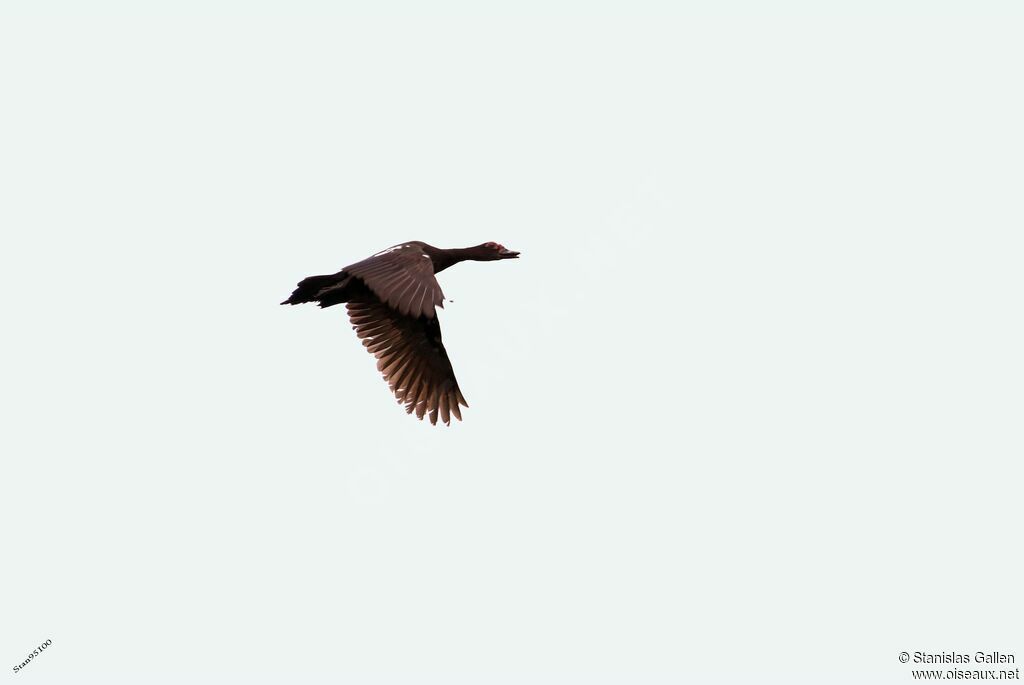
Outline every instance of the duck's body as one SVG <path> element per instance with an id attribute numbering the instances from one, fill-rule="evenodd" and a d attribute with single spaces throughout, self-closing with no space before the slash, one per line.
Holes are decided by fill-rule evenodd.
<path id="1" fill-rule="evenodd" d="M 459 405 L 468 406 L 460 390 L 443 344 L 435 308 L 443 305 L 444 295 L 434 275 L 463 260 L 486 261 L 515 258 L 520 254 L 493 242 L 467 248 L 440 249 L 419 241 L 410 241 L 389 248 L 331 275 L 311 276 L 301 281 L 290 297 L 280 304 L 318 303 L 321 308 L 345 302 L 351 322 L 363 344 L 378 360 L 378 369 L 408 413 L 414 413 L 421 419 L 428 414 L 431 423 L 436 423 L 438 414 L 447 425 L 452 415 L 461 420 Z"/>

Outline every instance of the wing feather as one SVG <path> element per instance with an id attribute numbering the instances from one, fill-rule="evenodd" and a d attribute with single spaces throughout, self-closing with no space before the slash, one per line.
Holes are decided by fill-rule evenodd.
<path id="1" fill-rule="evenodd" d="M 377 360 L 377 367 L 397 399 L 404 407 L 407 413 L 414 413 L 421 420 L 426 416 L 434 425 L 439 418 L 448 426 L 452 416 L 462 421 L 458 404 L 465 404 L 441 337 L 440 327 L 436 316 L 428 317 L 422 314 L 409 315 L 395 309 L 374 292 L 367 291 L 347 303 L 348 313 L 354 329 L 366 348 Z"/>
<path id="2" fill-rule="evenodd" d="M 380 300 L 405 315 L 435 318 L 435 308 L 443 305 L 443 293 L 434 275 L 433 262 L 418 243 L 412 242 L 395 246 L 345 268 L 345 272 L 362 280 Z M 422 289 L 423 294 L 420 298 L 415 295 Z"/>

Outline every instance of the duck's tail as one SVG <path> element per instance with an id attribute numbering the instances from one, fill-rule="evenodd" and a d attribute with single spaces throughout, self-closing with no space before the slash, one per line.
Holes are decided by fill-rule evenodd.
<path id="1" fill-rule="evenodd" d="M 318 302 L 321 307 L 326 307 L 347 301 L 346 287 L 350 281 L 349 275 L 343 271 L 332 275 L 317 275 L 308 277 L 299 282 L 290 297 L 279 304 L 293 305 L 310 302 Z"/>

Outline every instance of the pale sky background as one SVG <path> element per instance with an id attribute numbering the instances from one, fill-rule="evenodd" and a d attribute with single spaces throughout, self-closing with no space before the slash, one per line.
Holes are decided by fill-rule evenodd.
<path id="1" fill-rule="evenodd" d="M 4 681 L 23 683 L 913 683 L 899 651 L 1003 651 L 1024 662 L 1022 531 L 1024 212 L 1024 17 L 1017 3 L 858 3 L 524 4 L 257 4 L 224 1 L 168 4 L 5 2 L 0 6 L 0 286 L 3 290 L 0 653 Z M 442 274 L 444 338 L 470 408 L 450 429 L 417 422 L 397 406 L 340 309 L 277 306 L 304 275 L 329 272 L 409 238 L 451 248 L 495 240 L 523 253 L 519 261 L 461 264 Z M 12 669 L 44 639 L 53 645 L 17 674 Z"/>

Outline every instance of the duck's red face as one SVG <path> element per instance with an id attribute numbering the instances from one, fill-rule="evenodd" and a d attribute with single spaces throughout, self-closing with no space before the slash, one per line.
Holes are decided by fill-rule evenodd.
<path id="1" fill-rule="evenodd" d="M 520 252 L 511 251 L 500 244 L 495 242 L 488 242 L 480 246 L 495 253 L 494 259 L 501 259 L 518 258 Z"/>

